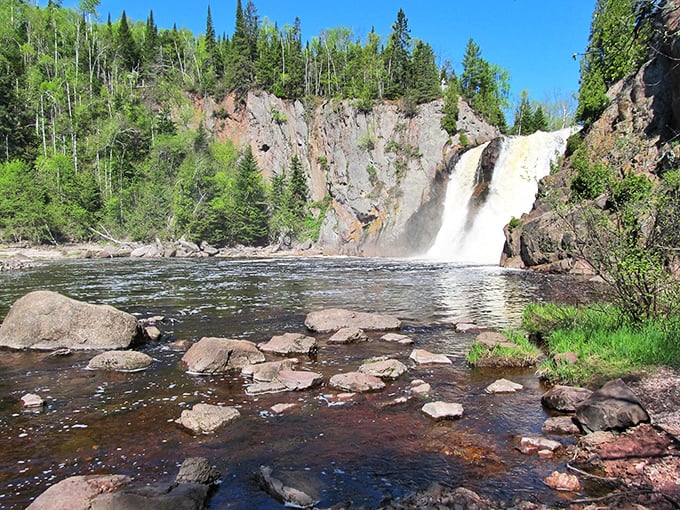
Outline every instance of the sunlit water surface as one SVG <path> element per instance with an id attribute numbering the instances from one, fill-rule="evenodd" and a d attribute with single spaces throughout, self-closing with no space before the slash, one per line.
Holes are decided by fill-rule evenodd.
<path id="1" fill-rule="evenodd" d="M 354 258 L 280 258 L 232 260 L 219 259 L 107 260 L 46 263 L 27 270 L 0 274 L 0 318 L 5 316 L 12 302 L 30 290 L 49 289 L 83 301 L 112 305 L 141 317 L 165 315 L 162 341 L 141 348 L 156 360 L 148 371 L 128 374 L 85 371 L 92 354 L 78 353 L 62 358 L 47 358 L 45 353 L 0 352 L 0 508 L 23 508 L 50 485 L 73 474 L 125 473 L 143 482 L 172 481 L 183 458 L 204 455 L 222 472 L 223 480 L 210 499 L 210 508 L 253 509 L 281 508 L 252 478 L 262 464 L 273 466 L 276 475 L 319 499 L 319 508 L 350 500 L 356 505 L 377 506 L 384 498 L 402 496 L 436 481 L 469 488 L 506 503 L 517 497 L 551 503 L 558 498 L 540 480 L 564 464 L 564 458 L 547 461 L 519 454 L 515 448 L 521 435 L 537 434 L 546 416 L 540 404 L 541 386 L 531 370 L 481 371 L 468 369 L 463 358 L 475 335 L 456 333 L 452 325 L 462 321 L 498 329 L 519 328 L 522 309 L 530 301 L 588 302 L 595 293 L 588 284 L 564 277 L 486 267 L 462 266 L 426 261 Z M 404 332 L 414 338 L 415 347 L 448 354 L 454 363 L 447 367 L 416 366 L 380 393 L 358 396 L 342 406 L 329 405 L 329 394 L 337 393 L 326 386 L 307 392 L 249 396 L 243 392 L 247 382 L 238 374 L 204 377 L 185 374 L 179 364 L 182 354 L 166 348 L 171 340 L 218 336 L 261 342 L 287 331 L 304 332 L 303 318 L 309 311 L 333 307 L 397 314 L 404 322 Z M 320 347 L 317 358 L 303 359 L 301 367 L 330 375 L 356 369 L 368 356 L 391 355 L 407 363 L 412 347 L 375 341 L 351 346 L 327 346 L 324 341 L 328 335 L 319 335 Z M 182 411 L 199 402 L 237 406 L 243 417 L 213 435 L 195 437 L 173 423 Z M 385 406 L 417 378 L 425 379 L 434 388 L 428 399 L 460 402 L 466 410 L 460 421 L 433 422 L 419 411 L 425 399 L 413 399 L 403 405 Z M 526 386 L 525 390 L 515 395 L 486 396 L 484 388 L 502 375 Z M 22 412 L 20 397 L 27 392 L 37 392 L 48 401 L 42 413 Z M 300 404 L 284 415 L 273 415 L 268 408 L 283 401 Z"/>

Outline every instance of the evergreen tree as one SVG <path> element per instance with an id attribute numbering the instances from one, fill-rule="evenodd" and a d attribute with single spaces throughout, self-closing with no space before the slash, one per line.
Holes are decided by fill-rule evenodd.
<path id="1" fill-rule="evenodd" d="M 233 236 L 236 243 L 253 246 L 264 245 L 268 239 L 268 220 L 267 205 L 264 184 L 261 172 L 253 155 L 251 148 L 248 146 L 237 165 L 237 171 L 234 188 L 234 216 L 232 220 Z"/>
<path id="2" fill-rule="evenodd" d="M 446 88 L 444 94 L 443 116 L 440 122 L 442 127 L 449 135 L 453 136 L 458 131 L 457 126 L 457 120 L 459 112 L 458 101 L 459 103 L 459 85 L 455 76 L 451 76 L 446 83 Z"/>
<path id="3" fill-rule="evenodd" d="M 520 103 L 515 113 L 515 119 L 513 127 L 511 131 L 513 135 L 527 135 L 532 133 L 535 131 L 534 126 L 534 113 L 529 100 L 527 90 L 522 90 Z"/>
<path id="4" fill-rule="evenodd" d="M 254 50 L 251 45 L 253 39 L 252 32 L 254 28 L 247 24 L 247 20 L 243 12 L 241 0 L 237 0 L 236 14 L 235 19 L 235 30 L 231 40 L 228 62 L 228 67 L 227 84 L 229 89 L 235 91 L 239 96 L 244 97 L 247 91 L 251 89 L 254 83 L 255 73 L 255 63 L 252 56 L 256 54 L 256 46 Z M 250 24 L 254 21 L 250 19 Z"/>
<path id="5" fill-rule="evenodd" d="M 146 78 L 152 78 L 156 75 L 154 69 L 159 61 L 159 57 L 158 52 L 160 44 L 157 27 L 156 27 L 153 16 L 153 11 L 151 10 L 147 19 L 144 39 L 142 47 L 142 61 L 143 73 Z"/>
<path id="6" fill-rule="evenodd" d="M 410 30 L 408 27 L 408 22 L 403 9 L 399 9 L 396 22 L 392 26 L 392 32 L 389 37 L 387 45 L 384 51 L 384 59 L 386 68 L 387 80 L 385 88 L 385 97 L 392 99 L 403 96 L 408 88 L 410 84 L 411 73 L 410 68 L 410 49 L 411 43 Z"/>
<path id="7" fill-rule="evenodd" d="M 118 56 L 122 67 L 127 71 L 139 70 L 139 52 L 137 44 L 129 27 L 125 11 L 123 11 L 120 20 L 117 35 L 117 40 Z"/>
<path id="8" fill-rule="evenodd" d="M 534 111 L 533 122 L 533 127 L 534 131 L 547 131 L 549 127 L 548 126 L 548 122 L 541 105 L 538 105 Z"/>
<path id="9" fill-rule="evenodd" d="M 289 206 L 294 215 L 300 218 L 304 216 L 306 212 L 306 206 L 308 199 L 308 189 L 301 161 L 297 155 L 292 157 L 290 165 L 290 180 L 288 184 Z"/>
<path id="10" fill-rule="evenodd" d="M 416 103 L 420 104 L 434 100 L 441 95 L 441 85 L 440 74 L 435 62 L 435 55 L 430 45 L 419 40 L 416 43 L 413 52 L 411 70 L 412 68 L 411 90 Z"/>

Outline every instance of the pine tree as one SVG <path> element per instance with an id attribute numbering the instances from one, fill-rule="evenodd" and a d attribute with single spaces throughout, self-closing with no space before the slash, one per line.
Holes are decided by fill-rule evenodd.
<path id="1" fill-rule="evenodd" d="M 117 37 L 118 57 L 123 68 L 127 71 L 134 71 L 139 69 L 139 64 L 140 58 L 138 48 L 128 24 L 125 11 L 123 10 L 118 28 Z"/>
<path id="2" fill-rule="evenodd" d="M 538 105 L 534 111 L 533 122 L 533 127 L 534 131 L 548 131 L 548 122 L 541 105 Z"/>
<path id="3" fill-rule="evenodd" d="M 235 91 L 239 96 L 244 97 L 247 92 L 251 89 L 254 83 L 255 73 L 255 63 L 252 56 L 256 54 L 256 46 L 253 50 L 252 43 L 252 32 L 257 30 L 256 27 L 249 26 L 247 22 L 253 23 L 254 20 L 247 20 L 243 12 L 241 0 L 237 0 L 236 14 L 235 19 L 235 30 L 231 40 L 228 62 L 228 67 L 227 84 L 229 89 Z"/>
<path id="4" fill-rule="evenodd" d="M 441 95 L 440 73 L 436 66 L 434 53 L 430 45 L 419 40 L 414 47 L 412 59 L 412 68 L 411 88 L 414 99 L 418 104 L 432 101 Z"/>
<path id="5" fill-rule="evenodd" d="M 292 157 L 290 165 L 290 180 L 288 184 L 289 208 L 294 215 L 300 218 L 304 216 L 306 211 L 306 206 L 308 198 L 308 189 L 301 161 L 297 155 Z"/>
<path id="6" fill-rule="evenodd" d="M 386 68 L 387 78 L 385 89 L 385 97 L 392 99 L 403 96 L 408 88 L 410 83 L 411 74 L 410 69 L 410 50 L 411 42 L 410 31 L 408 27 L 408 22 L 403 9 L 399 9 L 396 22 L 392 26 L 392 32 L 389 37 L 387 45 L 384 51 L 384 59 Z"/>
<path id="7" fill-rule="evenodd" d="M 153 11 L 151 10 L 147 19 L 145 30 L 145 35 L 142 47 L 142 63 L 143 73 L 146 78 L 153 78 L 155 75 L 154 69 L 159 61 L 159 57 L 158 52 L 160 44 L 157 27 L 156 27 L 153 16 Z"/>
<path id="8" fill-rule="evenodd" d="M 234 241 L 246 245 L 265 245 L 268 239 L 268 217 L 265 190 L 262 175 L 249 145 L 238 163 L 234 191 L 234 215 L 232 222 Z"/>
<path id="9" fill-rule="evenodd" d="M 459 103 L 459 86 L 458 81 L 454 75 L 447 80 L 444 96 L 443 116 L 440 122 L 441 126 L 449 135 L 453 136 L 458 131 L 457 126 L 457 120 L 459 112 L 458 101 Z"/>
<path id="10" fill-rule="evenodd" d="M 529 100 L 527 90 L 522 90 L 520 103 L 515 113 L 515 119 L 513 127 L 511 131 L 513 135 L 528 135 L 535 131 L 534 126 L 534 113 Z"/>

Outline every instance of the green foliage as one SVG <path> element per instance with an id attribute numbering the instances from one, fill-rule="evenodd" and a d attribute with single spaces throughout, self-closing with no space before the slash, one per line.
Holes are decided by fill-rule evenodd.
<path id="1" fill-rule="evenodd" d="M 444 95 L 443 116 L 440 122 L 443 129 L 452 137 L 457 131 L 457 122 L 459 111 L 458 103 L 459 101 L 459 93 L 457 81 L 453 79 L 448 82 Z"/>
<path id="2" fill-rule="evenodd" d="M 516 347 L 509 347 L 497 345 L 490 349 L 487 345 L 476 343 L 471 347 L 466 356 L 466 360 L 469 365 L 475 367 L 523 367 L 534 366 L 538 361 L 541 355 L 540 349 L 528 340 L 524 335 L 517 331 L 508 331 L 504 333 L 508 340 L 516 345 Z"/>
<path id="3" fill-rule="evenodd" d="M 521 224 L 521 220 L 513 216 L 510 220 L 508 224 L 508 231 L 511 232 L 515 229 Z"/>
<path id="4" fill-rule="evenodd" d="M 589 159 L 588 152 L 584 146 L 577 150 L 572 159 L 572 167 L 577 171 L 571 182 L 570 186 L 575 198 L 588 200 L 595 199 L 609 189 L 611 178 L 611 173 L 609 169 L 601 163 L 591 164 Z"/>
<path id="5" fill-rule="evenodd" d="M 296 155 L 291 160 L 289 172 L 280 174 L 273 178 L 270 193 L 270 199 L 272 212 L 270 219 L 270 236 L 272 240 L 291 241 L 305 236 L 309 237 L 307 225 L 310 209 L 308 205 L 308 188 L 301 160 Z"/>
<path id="6" fill-rule="evenodd" d="M 605 92 L 611 85 L 639 67 L 648 54 L 649 50 L 648 46 L 652 31 L 651 15 L 658 6 L 654 2 L 633 0 L 598 0 L 593 15 L 588 46 L 581 61 L 581 75 L 577 119 L 590 124 L 604 111 L 609 102 Z"/>
<path id="7" fill-rule="evenodd" d="M 531 304 L 524 310 L 523 325 L 533 337 L 541 339 L 551 357 L 541 368 L 542 376 L 553 383 L 570 384 L 594 384 L 640 371 L 656 365 L 680 366 L 680 352 L 676 347 L 679 322 L 648 320 L 634 328 L 628 325 L 625 312 L 609 305 L 594 305 L 586 307 L 578 307 L 549 304 L 543 305 Z M 562 353 L 575 353 L 578 359 L 575 364 L 555 362 L 554 356 Z"/>
<path id="8" fill-rule="evenodd" d="M 275 107 L 272 107 L 271 110 L 272 120 L 273 118 L 274 122 L 280 125 L 286 122 L 287 121 L 287 117 L 282 113 L 278 111 Z"/>

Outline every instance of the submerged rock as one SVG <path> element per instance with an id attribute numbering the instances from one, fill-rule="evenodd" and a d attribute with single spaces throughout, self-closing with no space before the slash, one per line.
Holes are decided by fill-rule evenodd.
<path id="1" fill-rule="evenodd" d="M 126 372 L 132 372 L 144 370 L 151 366 L 153 362 L 153 358 L 144 353 L 133 351 L 107 351 L 97 355 L 89 361 L 87 368 L 91 370 L 104 370 Z"/>
<path id="2" fill-rule="evenodd" d="M 545 484 L 549 487 L 557 491 L 576 492 L 580 491 L 581 487 L 579 479 L 574 475 L 566 473 L 561 473 L 557 471 L 553 471 L 551 475 L 544 479 Z"/>
<path id="3" fill-rule="evenodd" d="M 210 374 L 223 373 L 233 369 L 241 369 L 247 365 L 265 361 L 264 355 L 259 351 L 254 343 L 248 341 L 223 338 L 205 337 L 192 345 L 181 359 L 188 372 L 200 374 Z"/>
<path id="4" fill-rule="evenodd" d="M 359 372 L 349 372 L 332 376 L 329 382 L 331 387 L 348 392 L 357 392 L 357 393 L 381 390 L 385 387 L 385 383 L 377 377 Z"/>
<path id="5" fill-rule="evenodd" d="M 395 333 L 388 333 L 380 337 L 380 339 L 387 342 L 391 342 L 405 345 L 414 344 L 413 340 L 409 336 L 401 334 Z"/>
<path id="6" fill-rule="evenodd" d="M 310 508 L 314 506 L 316 502 L 314 498 L 302 491 L 285 485 L 282 481 L 272 475 L 273 469 L 268 466 L 261 466 L 259 470 L 256 474 L 257 479 L 263 489 L 272 496 L 287 506 L 299 508 Z"/>
<path id="7" fill-rule="evenodd" d="M 175 479 L 175 483 L 179 484 L 184 483 L 195 483 L 207 485 L 211 485 L 218 481 L 220 477 L 220 473 L 206 458 L 200 457 L 192 457 L 184 460 Z"/>
<path id="8" fill-rule="evenodd" d="M 620 378 L 607 383 L 600 389 L 596 391 L 576 408 L 576 418 L 583 429 L 590 432 L 613 430 L 625 430 L 641 423 L 648 423 L 651 419 L 635 395 Z"/>
<path id="9" fill-rule="evenodd" d="M 308 313 L 305 321 L 305 325 L 309 330 L 321 333 L 326 333 L 333 332 L 346 327 L 352 327 L 362 329 L 366 331 L 385 330 L 392 330 L 401 328 L 401 322 L 398 318 L 393 316 L 362 312 L 358 312 L 342 309 L 330 309 Z"/>
<path id="10" fill-rule="evenodd" d="M 317 343 L 314 338 L 297 333 L 285 333 L 285 334 L 272 337 L 269 341 L 258 344 L 258 348 L 264 352 L 273 353 L 282 355 L 301 354 L 313 354 L 317 349 Z"/>
<path id="11" fill-rule="evenodd" d="M 219 428 L 232 422 L 237 419 L 240 415 L 239 411 L 232 407 L 225 407 L 200 403 L 193 406 L 192 410 L 183 410 L 180 417 L 174 422 L 198 434 L 208 434 L 214 432 Z"/>
<path id="12" fill-rule="evenodd" d="M 139 336 L 137 319 L 132 315 L 107 305 L 94 305 L 75 300 L 51 291 L 36 291 L 25 295 L 14 303 L 0 327 L 0 346 L 18 349 L 28 349 L 51 350 L 66 348 L 77 350 L 122 349 L 128 348 Z"/>

